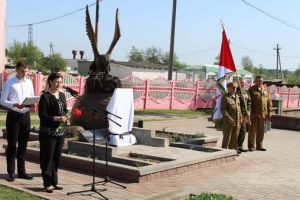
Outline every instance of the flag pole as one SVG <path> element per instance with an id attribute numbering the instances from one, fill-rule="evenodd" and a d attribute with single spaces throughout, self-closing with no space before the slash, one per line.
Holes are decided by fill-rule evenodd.
<path id="1" fill-rule="evenodd" d="M 237 71 L 236 72 L 237 80 L 239 88 L 240 88 L 242 101 L 244 102 L 244 105 L 247 113 L 247 117 L 249 122 L 249 125 L 251 125 L 251 121 L 248 111 L 247 106 L 244 96 L 243 92 L 244 94 L 244 90 L 241 86 L 239 78 Z"/>
<path id="2" fill-rule="evenodd" d="M 220 18 L 220 24 L 222 27 L 222 28 L 224 32 L 224 24 L 222 20 Z"/>
<path id="3" fill-rule="evenodd" d="M 241 86 L 239 78 L 237 71 L 236 69 L 236 73 L 238 85 L 241 91 L 241 96 L 243 103 L 244 101 L 245 108 L 247 112 L 247 116 L 249 123 L 250 126 L 251 124 L 251 120 L 247 109 L 247 105 L 243 94 L 244 90 Z M 224 24 L 222 20 L 220 18 L 220 24 L 222 27 L 223 31 L 225 30 L 224 28 Z"/>

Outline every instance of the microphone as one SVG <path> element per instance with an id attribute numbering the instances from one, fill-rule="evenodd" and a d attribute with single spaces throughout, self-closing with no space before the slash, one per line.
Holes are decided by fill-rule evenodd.
<path id="1" fill-rule="evenodd" d="M 78 95 L 79 93 L 80 92 L 76 91 L 69 87 L 65 86 L 63 86 L 64 89 L 72 95 Z"/>

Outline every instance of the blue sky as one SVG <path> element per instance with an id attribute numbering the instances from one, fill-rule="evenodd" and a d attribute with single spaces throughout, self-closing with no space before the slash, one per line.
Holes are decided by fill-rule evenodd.
<path id="1" fill-rule="evenodd" d="M 282 69 L 296 70 L 300 62 L 300 42 L 299 37 L 300 33 L 299 10 L 300 0 L 290 0 L 286 1 L 278 0 L 267 1 L 259 0 L 244 0 L 249 3 L 289 24 L 293 24 L 296 28 L 288 26 L 251 7 L 241 0 L 177 0 L 176 27 L 174 52 L 179 56 L 179 60 L 190 65 L 199 64 L 213 64 L 215 56 L 219 54 L 222 37 L 222 28 L 220 24 L 220 19 L 224 22 L 227 35 L 231 42 L 231 48 L 236 66 L 241 66 L 241 57 L 247 55 L 253 60 L 254 66 L 261 64 L 266 68 L 276 69 L 276 52 L 273 48 L 279 43 Z M 173 0 L 102 0 L 100 4 L 99 32 L 98 47 L 101 54 L 106 53 L 113 37 L 115 22 L 115 11 L 119 7 L 119 18 L 122 35 L 112 54 L 112 59 L 119 61 L 127 61 L 126 56 L 133 46 L 141 50 L 153 46 L 169 52 L 170 42 L 172 7 Z M 6 0 L 6 46 L 12 43 L 14 39 L 20 42 L 26 42 L 28 38 L 28 24 L 32 24 L 61 16 L 83 8 L 87 5 L 94 4 L 97 0 L 53 0 L 49 1 L 33 0 Z M 70 15 L 44 23 L 33 25 L 33 41 L 47 56 L 50 52 L 50 42 L 54 43 L 54 51 L 62 54 L 63 58 L 72 58 L 72 50 L 82 50 L 86 52 L 84 58 L 93 58 L 89 40 L 85 31 L 85 9 Z M 89 8 L 93 26 L 95 23 L 95 16 L 96 6 L 94 5 Z"/>

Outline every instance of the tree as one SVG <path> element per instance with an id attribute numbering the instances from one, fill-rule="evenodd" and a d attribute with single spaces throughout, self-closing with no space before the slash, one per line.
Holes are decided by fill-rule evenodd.
<path id="1" fill-rule="evenodd" d="M 26 61 L 29 65 L 31 69 L 35 69 L 39 68 L 41 60 L 42 60 L 44 56 L 40 49 L 36 46 L 35 46 L 33 42 L 29 42 L 29 43 L 24 42 L 22 43 L 15 40 L 14 40 L 12 44 L 9 44 L 7 49 L 8 55 L 11 60 L 11 63 L 15 64 L 19 61 L 22 60 L 26 60 Z"/>
<path id="2" fill-rule="evenodd" d="M 161 49 L 159 48 L 157 48 L 153 46 L 154 47 L 150 47 L 145 50 L 143 54 L 144 54 L 144 56 L 145 60 L 149 62 L 150 63 L 158 63 L 158 64 L 162 63 L 161 60 L 163 54 Z"/>
<path id="3" fill-rule="evenodd" d="M 129 60 L 129 62 L 141 62 L 145 61 L 151 63 L 155 63 L 168 65 L 169 63 L 169 52 L 164 52 L 159 48 L 153 47 L 155 46 L 146 48 L 144 51 L 138 50 L 134 45 L 131 50 L 127 55 L 127 57 Z M 175 52 L 174 54 L 173 57 L 173 66 L 180 68 L 184 67 L 187 65 L 184 63 L 179 61 L 179 59 Z"/>
<path id="4" fill-rule="evenodd" d="M 131 62 L 143 62 L 144 60 L 142 53 L 134 46 L 133 46 L 131 50 L 127 55 L 128 60 L 129 59 L 128 61 Z"/>
<path id="5" fill-rule="evenodd" d="M 298 70 L 295 70 L 293 74 L 287 77 L 286 83 L 287 82 L 289 84 L 300 85 L 300 78 L 299 80 L 300 72 L 300 68 L 296 69 Z"/>
<path id="6" fill-rule="evenodd" d="M 179 61 L 179 59 L 176 53 L 174 53 L 173 56 L 173 66 L 180 68 L 184 67 L 187 65 L 184 63 Z M 166 52 L 162 54 L 161 58 L 162 64 L 169 65 L 170 60 L 169 57 L 170 56 L 169 52 Z"/>
<path id="7" fill-rule="evenodd" d="M 214 66 L 215 65 L 219 65 L 220 59 L 220 54 L 218 54 L 215 58 Z"/>
<path id="8" fill-rule="evenodd" d="M 266 73 L 266 68 L 265 70 L 262 64 L 260 64 L 258 68 L 258 73 L 256 74 L 261 74 L 262 75 L 266 74 L 265 71 Z"/>
<path id="9" fill-rule="evenodd" d="M 253 73 L 254 73 L 254 69 L 253 62 L 249 57 L 250 56 L 245 55 L 247 56 L 243 56 L 242 59 L 242 60 L 241 64 L 244 69 Z"/>
<path id="10" fill-rule="evenodd" d="M 62 58 L 60 53 L 55 53 L 53 54 L 48 56 L 43 59 L 42 64 L 40 70 L 47 72 L 49 72 L 54 73 L 52 72 L 66 71 L 67 63 L 63 58 Z"/>

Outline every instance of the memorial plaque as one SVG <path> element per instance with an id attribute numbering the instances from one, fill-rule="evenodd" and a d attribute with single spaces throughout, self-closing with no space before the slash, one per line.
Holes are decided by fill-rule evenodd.
<path id="1" fill-rule="evenodd" d="M 79 141 L 93 143 L 93 138 L 94 130 L 83 130 L 79 132 Z M 98 144 L 105 144 L 106 141 L 105 136 L 105 131 L 107 130 L 103 129 L 99 129 L 95 130 L 95 143 Z"/>

